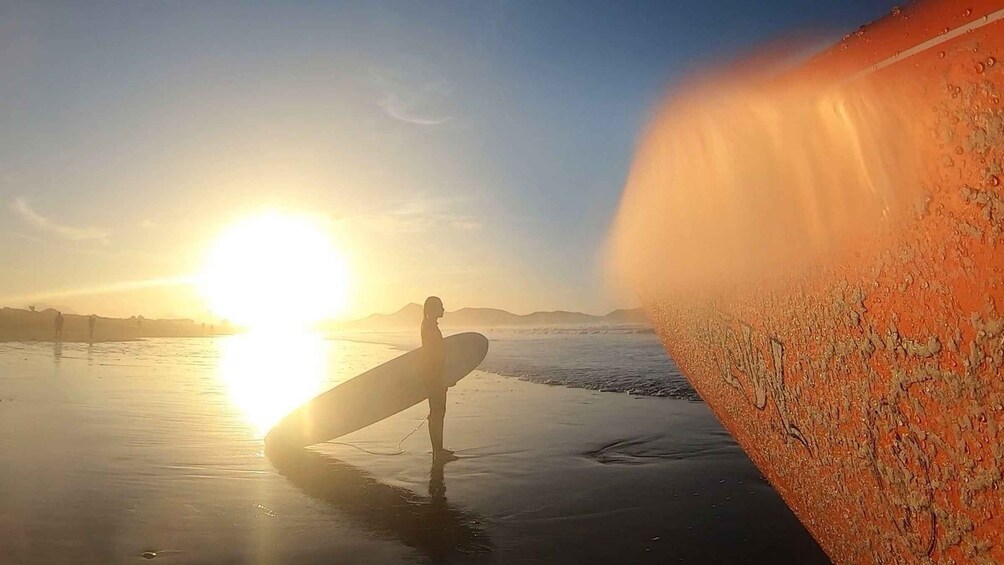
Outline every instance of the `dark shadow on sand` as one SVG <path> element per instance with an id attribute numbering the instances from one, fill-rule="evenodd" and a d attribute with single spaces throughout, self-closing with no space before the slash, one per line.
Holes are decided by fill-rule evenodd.
<path id="1" fill-rule="evenodd" d="M 312 497 L 325 501 L 358 521 L 359 525 L 381 536 L 396 540 L 427 555 L 432 562 L 439 562 L 474 559 L 486 556 L 492 551 L 492 544 L 478 516 L 447 503 L 445 485 L 442 465 L 433 465 L 430 473 L 429 496 L 423 496 L 408 489 L 383 483 L 355 466 L 307 449 L 266 449 L 266 455 L 278 471 L 294 485 Z"/>

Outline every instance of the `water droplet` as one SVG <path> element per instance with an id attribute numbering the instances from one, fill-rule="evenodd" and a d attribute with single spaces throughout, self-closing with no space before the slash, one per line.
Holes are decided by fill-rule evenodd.
<path id="1" fill-rule="evenodd" d="M 1000 98 L 996 96 L 992 98 L 994 104 L 1000 104 Z"/>
<path id="2" fill-rule="evenodd" d="M 984 72 L 985 68 L 985 67 L 984 63 L 980 62 L 978 62 L 975 67 L 975 69 L 978 74 L 982 74 Z"/>
<path id="3" fill-rule="evenodd" d="M 939 58 L 944 58 L 946 54 L 945 51 L 940 51 L 938 55 Z"/>
<path id="4" fill-rule="evenodd" d="M 964 16 L 968 17 L 969 16 L 972 14 L 972 10 L 970 9 L 966 9 L 964 13 Z"/>
<path id="5" fill-rule="evenodd" d="M 986 66 L 989 67 L 993 67 L 996 63 L 996 59 L 993 57 L 989 57 L 986 61 Z"/>
<path id="6" fill-rule="evenodd" d="M 962 155 L 964 151 L 963 147 L 959 146 L 956 146 L 955 149 L 955 153 L 959 155 Z"/>
<path id="7" fill-rule="evenodd" d="M 999 177 L 995 175 L 991 175 L 989 182 L 990 185 L 995 187 L 1000 185 L 1000 181 Z"/>
<path id="8" fill-rule="evenodd" d="M 947 34 L 949 32 L 949 28 L 948 27 L 944 27 L 942 31 L 942 34 Z"/>

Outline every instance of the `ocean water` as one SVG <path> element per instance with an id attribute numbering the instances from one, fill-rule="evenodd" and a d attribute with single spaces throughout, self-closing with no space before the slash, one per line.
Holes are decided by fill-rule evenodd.
<path id="1" fill-rule="evenodd" d="M 0 343 L 0 563 L 119 563 L 138 559 L 148 551 L 178 563 L 244 561 L 263 552 L 261 562 L 280 562 L 271 552 L 287 553 L 299 544 L 309 547 L 310 538 L 341 528 L 346 521 L 340 514 L 320 514 L 308 503 L 293 500 L 285 483 L 263 456 L 262 437 L 272 424 L 299 403 L 351 376 L 396 355 L 396 351 L 386 346 L 323 340 L 320 336 L 277 337 L 244 335 L 220 338 L 159 339 L 99 344 Z M 269 519 L 281 513 L 285 519 L 281 543 L 272 548 L 248 547 L 250 532 L 268 531 Z M 392 561 L 399 557 L 399 549 L 364 542 L 365 549 Z"/>
<path id="2" fill-rule="evenodd" d="M 491 351 L 483 369 L 507 376 L 513 376 L 534 382 L 603 391 L 694 400 L 701 400 L 653 333 L 631 329 L 607 330 L 598 328 L 555 330 L 521 331 L 516 330 L 491 332 Z"/>
<path id="3" fill-rule="evenodd" d="M 490 329 L 482 332 L 490 338 L 490 350 L 480 369 L 538 383 L 638 395 L 700 400 L 698 395 L 666 352 L 656 335 L 648 328 L 636 326 L 607 327 L 565 327 Z M 342 333 L 345 338 L 389 344 L 401 350 L 416 348 L 420 342 L 413 332 Z M 445 336 L 461 330 L 444 330 Z"/>
<path id="4" fill-rule="evenodd" d="M 291 336 L 248 335 L 93 344 L 0 343 L 0 563 L 172 563 L 294 563 L 586 562 L 687 563 L 705 559 L 738 563 L 824 563 L 826 557 L 703 404 L 641 394 L 669 394 L 672 366 L 651 334 L 548 333 L 493 331 L 488 370 L 571 387 L 544 386 L 479 370 L 450 390 L 446 440 L 462 458 L 444 468 L 430 466 L 428 431 L 420 429 L 427 410 L 423 403 L 347 437 L 344 444 L 325 444 L 287 458 L 270 458 L 263 450 L 262 436 L 286 413 L 318 393 L 398 355 L 416 339 L 408 334 L 364 336 L 375 343 L 313 335 Z M 636 394 L 607 394 L 601 388 Z"/>

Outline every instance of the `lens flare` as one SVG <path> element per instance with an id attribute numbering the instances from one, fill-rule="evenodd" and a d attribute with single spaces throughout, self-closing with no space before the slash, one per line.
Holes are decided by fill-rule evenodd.
<path id="1" fill-rule="evenodd" d="M 795 79 L 772 69 L 747 70 L 724 77 L 705 77 L 667 100 L 651 125 L 638 150 L 623 197 L 612 241 L 615 266 L 635 284 L 669 285 L 669 291 L 703 288 L 740 279 L 748 282 L 768 279 L 774 274 L 812 266 L 816 260 L 848 250 L 855 241 L 891 227 L 909 215 L 925 195 L 917 180 L 916 108 L 905 102 L 901 84 L 861 79 L 839 82 L 826 75 L 798 75 Z"/>

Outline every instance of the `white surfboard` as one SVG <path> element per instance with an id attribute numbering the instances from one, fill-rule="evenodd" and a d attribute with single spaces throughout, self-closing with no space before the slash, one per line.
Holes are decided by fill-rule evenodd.
<path id="1" fill-rule="evenodd" d="M 363 373 L 314 398 L 284 418 L 265 436 L 266 445 L 270 447 L 292 448 L 303 447 L 331 440 L 373 424 L 426 400 L 428 396 L 424 380 L 422 352 L 421 347 Z M 452 386 L 476 368 L 487 355 L 488 339 L 479 333 L 463 333 L 444 338 L 445 360 L 443 376 L 447 386 Z"/>

